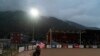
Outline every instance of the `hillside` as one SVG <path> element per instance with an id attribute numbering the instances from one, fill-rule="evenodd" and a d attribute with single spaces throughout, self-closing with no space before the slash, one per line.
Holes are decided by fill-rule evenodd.
<path id="1" fill-rule="evenodd" d="M 4 12 L 0 12 L 0 32 L 17 32 L 28 33 L 32 33 L 33 31 L 39 36 L 45 36 L 45 35 L 51 27 L 53 30 L 66 31 L 77 31 L 85 29 L 87 29 L 87 27 L 81 25 L 74 22 L 68 21 L 63 21 L 54 17 L 49 17 L 41 16 L 39 20 L 37 22 L 33 20 L 31 20 L 25 12 L 20 11 L 16 11 L 10 12 L 12 11 L 8 11 Z M 88 29 L 90 29 L 89 27 Z"/>
<path id="2" fill-rule="evenodd" d="M 67 21 L 64 21 L 70 25 L 83 30 L 87 29 L 94 30 L 100 30 L 100 28 L 94 27 L 89 27 L 79 24 L 78 23 L 66 20 Z"/>
<path id="3" fill-rule="evenodd" d="M 17 32 L 15 31 L 22 32 L 30 32 L 31 31 L 34 24 L 34 20 L 33 22 L 26 16 L 28 15 L 23 12 L 19 11 L 13 12 L 8 11 L 6 12 L 0 12 L 0 31 L 3 32 L 1 31 L 6 32 Z M 60 30 L 78 30 L 78 28 L 70 25 L 67 23 L 63 21 L 53 17 L 43 17 L 42 15 L 41 20 L 40 18 L 38 25 L 37 23 L 38 28 L 43 29 L 44 28 L 48 30 L 48 29 L 52 28 Z"/>

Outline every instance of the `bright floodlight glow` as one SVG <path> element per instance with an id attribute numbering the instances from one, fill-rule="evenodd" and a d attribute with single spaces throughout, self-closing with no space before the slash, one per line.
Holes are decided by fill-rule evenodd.
<path id="1" fill-rule="evenodd" d="M 32 8 L 31 10 L 30 8 L 29 14 L 33 17 L 38 17 L 39 15 L 39 13 L 38 9 L 34 8 Z"/>

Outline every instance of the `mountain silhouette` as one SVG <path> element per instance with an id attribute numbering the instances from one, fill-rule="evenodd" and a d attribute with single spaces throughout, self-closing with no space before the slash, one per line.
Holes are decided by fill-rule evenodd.
<path id="1" fill-rule="evenodd" d="M 76 23 L 75 22 L 67 21 L 69 20 L 65 21 L 64 21 L 54 17 L 51 17 L 41 16 L 38 21 L 37 21 L 30 19 L 31 18 L 27 15 L 28 14 L 22 11 L 6 11 L 4 12 L 0 12 L 0 32 L 15 32 L 28 33 L 32 33 L 34 30 L 35 35 L 36 33 L 37 35 L 42 37 L 46 35 L 46 34 L 49 30 L 50 28 L 54 30 L 63 31 L 78 31 L 86 29 L 94 29 L 94 28 L 84 26 Z M 95 28 L 96 29 L 97 29 L 99 28 Z"/>

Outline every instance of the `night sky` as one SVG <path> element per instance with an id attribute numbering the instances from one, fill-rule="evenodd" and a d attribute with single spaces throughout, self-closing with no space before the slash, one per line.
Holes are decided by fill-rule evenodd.
<path id="1" fill-rule="evenodd" d="M 9 11 L 7 10 L 13 11 L 18 10 L 29 11 L 30 8 L 34 7 L 38 9 L 39 9 L 39 10 L 42 15 L 49 16 L 53 16 L 63 20 L 68 20 L 73 21 L 86 26 L 93 27 L 99 27 L 100 29 L 100 0 L 0 0 L 0 11 Z"/>

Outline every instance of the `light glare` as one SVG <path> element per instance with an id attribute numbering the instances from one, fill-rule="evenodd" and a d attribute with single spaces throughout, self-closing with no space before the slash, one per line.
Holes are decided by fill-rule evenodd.
<path id="1" fill-rule="evenodd" d="M 34 8 L 30 9 L 30 12 L 29 12 L 32 17 L 38 17 L 39 16 L 39 12 L 38 9 Z"/>

